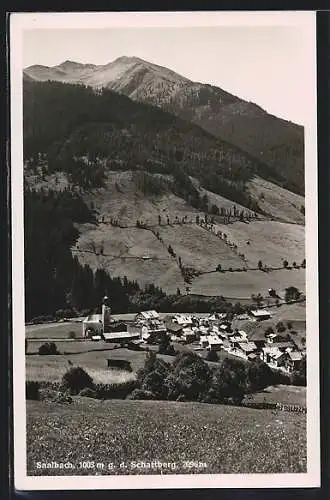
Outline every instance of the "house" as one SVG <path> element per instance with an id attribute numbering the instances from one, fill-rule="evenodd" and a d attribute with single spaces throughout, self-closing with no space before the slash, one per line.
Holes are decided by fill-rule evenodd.
<path id="1" fill-rule="evenodd" d="M 183 330 L 183 326 L 178 324 L 171 321 L 172 322 L 167 323 L 166 326 L 168 333 L 176 336 L 180 336 L 181 335 Z"/>
<path id="2" fill-rule="evenodd" d="M 201 336 L 199 341 L 200 345 L 202 348 L 206 348 L 207 347 L 209 343 L 208 341 L 208 337 L 206 335 L 202 335 L 204 336 Z"/>
<path id="3" fill-rule="evenodd" d="M 195 332 L 190 328 L 183 328 L 182 332 L 182 336 L 185 342 L 189 343 L 194 341 L 196 338 Z"/>
<path id="4" fill-rule="evenodd" d="M 213 335 L 207 336 L 208 344 L 207 348 L 210 350 L 217 351 L 221 350 L 223 341 L 218 337 Z"/>
<path id="5" fill-rule="evenodd" d="M 273 342 L 273 346 L 278 348 L 278 349 L 282 351 L 293 350 L 294 348 L 294 344 L 290 341 L 284 341 L 280 342 Z"/>
<path id="6" fill-rule="evenodd" d="M 257 350 L 261 350 L 266 344 L 266 340 L 267 341 L 264 334 L 261 330 L 256 330 L 250 335 L 249 340 L 253 342 L 254 342 L 257 347 Z"/>
<path id="7" fill-rule="evenodd" d="M 283 365 L 286 354 L 279 349 L 274 346 L 271 347 L 264 347 L 261 352 L 260 357 L 263 361 L 271 367 L 274 368 L 279 368 Z"/>
<path id="8" fill-rule="evenodd" d="M 167 332 L 165 324 L 159 321 L 154 321 L 152 322 L 148 322 L 148 324 L 142 325 L 141 330 L 141 337 L 149 343 L 154 344 L 158 343 L 163 339 L 166 334 L 167 336 Z"/>
<path id="9" fill-rule="evenodd" d="M 260 309 L 256 309 L 258 310 L 251 310 L 251 314 L 253 318 L 257 321 L 261 321 L 272 318 L 270 312 Z"/>
<path id="10" fill-rule="evenodd" d="M 245 332 L 241 330 L 242 331 L 235 330 L 235 332 L 228 334 L 228 338 L 229 340 L 232 344 L 236 342 L 246 342 L 247 340 L 247 336 Z"/>
<path id="11" fill-rule="evenodd" d="M 91 314 L 84 319 L 82 323 L 83 330 L 82 331 L 82 336 L 85 338 L 89 338 L 93 336 L 94 335 L 100 335 L 103 331 L 103 329 L 102 314 Z"/>
<path id="12" fill-rule="evenodd" d="M 122 343 L 126 343 L 133 340 L 137 340 L 141 338 L 141 334 L 138 328 L 125 324 L 127 323 L 113 321 L 108 325 L 107 330 L 102 333 L 102 338 L 107 342 Z"/>
<path id="13" fill-rule="evenodd" d="M 182 326 L 192 325 L 193 321 L 191 315 L 177 314 L 173 317 L 172 321 Z"/>
<path id="14" fill-rule="evenodd" d="M 126 330 L 127 331 L 113 332 L 105 332 L 102 334 L 102 338 L 107 342 L 119 343 L 124 344 L 129 342 L 133 340 L 137 340 L 140 339 L 140 332 L 130 332 Z"/>
<path id="15" fill-rule="evenodd" d="M 231 344 L 229 340 L 225 338 L 226 339 L 222 339 L 222 348 L 227 351 L 231 350 Z"/>
<path id="16" fill-rule="evenodd" d="M 250 354 L 255 353 L 256 350 L 257 352 L 257 347 L 255 343 L 253 342 L 237 342 L 239 343 L 235 343 L 235 348 L 243 353 L 246 357 Z"/>
<path id="17" fill-rule="evenodd" d="M 135 317 L 135 321 L 137 322 L 141 322 L 151 320 L 159 319 L 159 315 L 155 310 L 151 310 L 149 311 L 142 311 L 138 313 Z"/>
<path id="18" fill-rule="evenodd" d="M 303 359 L 303 355 L 301 352 L 297 351 L 291 351 L 286 353 L 285 352 L 284 365 L 284 366 L 289 373 L 290 373 L 296 369 L 298 369 L 302 359 Z"/>

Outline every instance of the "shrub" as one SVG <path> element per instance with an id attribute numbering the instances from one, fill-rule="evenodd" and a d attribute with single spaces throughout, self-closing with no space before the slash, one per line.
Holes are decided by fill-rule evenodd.
<path id="1" fill-rule="evenodd" d="M 137 388 L 138 383 L 135 379 L 130 381 L 122 382 L 123 383 L 105 384 L 101 383 L 95 384 L 94 388 L 97 393 L 98 397 L 104 399 L 125 399 L 131 392 Z"/>
<path id="2" fill-rule="evenodd" d="M 39 347 L 38 351 L 39 355 L 55 355 L 59 354 L 59 352 L 55 343 L 53 342 L 46 342 Z"/>
<path id="3" fill-rule="evenodd" d="M 167 335 L 166 336 L 159 345 L 159 349 L 158 350 L 159 354 L 168 355 L 172 355 L 172 356 L 176 354 L 173 344 L 171 344 L 169 339 Z"/>
<path id="4" fill-rule="evenodd" d="M 228 402 L 236 404 L 240 404 L 243 399 L 245 394 L 247 391 L 247 381 L 246 364 L 239 360 L 227 358 L 225 359 L 214 373 L 212 384 L 213 391 L 211 391 L 212 397 L 219 402 Z"/>
<path id="5" fill-rule="evenodd" d="M 140 389 L 134 389 L 127 397 L 127 399 L 134 400 L 150 400 L 155 399 L 154 396 L 154 395 L 151 391 Z"/>
<path id="6" fill-rule="evenodd" d="M 272 371 L 267 364 L 265 364 L 262 360 L 258 359 L 253 363 L 249 363 L 247 374 L 248 382 L 248 387 L 251 392 L 253 392 L 264 389 L 266 387 L 272 384 L 273 379 L 273 375 Z"/>
<path id="7" fill-rule="evenodd" d="M 39 391 L 39 383 L 36 381 L 26 381 L 26 399 L 29 400 L 39 400 L 40 396 Z"/>
<path id="8" fill-rule="evenodd" d="M 96 399 L 98 398 L 98 394 L 96 390 L 91 388 L 92 387 L 86 387 L 82 389 L 79 394 L 81 396 L 88 397 Z"/>
<path id="9" fill-rule="evenodd" d="M 160 372 L 156 371 L 153 371 L 146 375 L 142 385 L 142 390 L 150 392 L 155 396 L 155 399 L 166 399 L 167 393 L 166 388 L 164 385 L 164 378 Z"/>
<path id="10" fill-rule="evenodd" d="M 291 322 L 287 322 L 287 328 L 290 330 L 292 330 L 293 326 Z"/>
<path id="11" fill-rule="evenodd" d="M 59 391 L 53 400 L 54 402 L 63 404 L 64 403 L 72 403 L 73 400 L 69 393 L 66 391 Z"/>
<path id="12" fill-rule="evenodd" d="M 216 362 L 220 359 L 219 358 L 217 352 L 213 350 L 209 350 L 207 354 L 206 359 L 207 361 Z"/>
<path id="13" fill-rule="evenodd" d="M 274 329 L 271 327 L 267 327 L 267 329 L 266 329 L 264 334 L 266 337 L 270 335 L 274 334 Z"/>
<path id="14" fill-rule="evenodd" d="M 286 328 L 283 322 L 278 322 L 276 326 L 277 332 L 282 333 L 286 330 Z"/>
<path id="15" fill-rule="evenodd" d="M 208 392 L 212 376 L 211 370 L 206 362 L 195 353 L 189 352 L 185 352 L 178 355 L 174 361 L 174 372 L 168 378 L 166 382 L 169 398 L 176 399 L 179 395 L 183 395 L 188 401 L 199 401 Z"/>
<path id="16" fill-rule="evenodd" d="M 67 390 L 69 390 L 71 394 L 77 394 L 86 387 L 92 388 L 94 387 L 92 378 L 89 375 L 83 368 L 79 367 L 72 367 L 63 375 L 62 382 L 62 387 Z"/>
<path id="17" fill-rule="evenodd" d="M 68 338 L 71 339 L 75 339 L 76 337 L 76 333 L 74 331 L 70 331 L 68 335 Z"/>
<path id="18" fill-rule="evenodd" d="M 299 299 L 301 295 L 301 293 L 296 287 L 292 286 L 291 286 L 285 289 L 285 301 L 287 302 L 294 301 Z"/>

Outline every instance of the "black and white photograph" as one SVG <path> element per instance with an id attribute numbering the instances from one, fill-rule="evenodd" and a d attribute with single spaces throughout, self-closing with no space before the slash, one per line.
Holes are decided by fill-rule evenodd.
<path id="1" fill-rule="evenodd" d="M 316 487 L 320 484 L 319 415 L 316 78 L 316 14 L 312 12 L 15 13 L 10 25 L 11 117 L 11 178 L 13 313 L 14 466 L 16 489 L 88 489 L 274 487 Z"/>

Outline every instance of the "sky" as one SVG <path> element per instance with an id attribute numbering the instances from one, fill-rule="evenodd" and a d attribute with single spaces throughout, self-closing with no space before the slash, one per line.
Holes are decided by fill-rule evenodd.
<path id="1" fill-rule="evenodd" d="M 53 66 L 67 60 L 85 63 L 106 64 L 121 56 L 135 56 L 171 69 L 192 80 L 215 85 L 246 100 L 254 102 L 270 113 L 282 118 L 304 125 L 308 119 L 304 105 L 307 89 L 304 83 L 310 67 L 306 54 L 311 50 L 310 39 L 300 25 L 269 25 L 263 26 L 157 27 L 145 27 L 94 29 L 24 29 L 23 44 L 23 67 L 38 64 Z"/>

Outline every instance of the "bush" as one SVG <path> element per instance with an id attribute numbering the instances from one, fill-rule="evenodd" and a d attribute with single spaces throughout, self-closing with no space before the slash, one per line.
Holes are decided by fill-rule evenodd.
<path id="1" fill-rule="evenodd" d="M 38 382 L 36 381 L 26 381 L 26 399 L 29 400 L 39 400 L 40 397 L 39 390 L 40 387 Z"/>
<path id="2" fill-rule="evenodd" d="M 65 373 L 62 379 L 62 387 L 67 390 L 69 390 L 71 394 L 77 394 L 83 389 L 87 387 L 94 388 L 93 380 L 89 375 L 83 368 L 79 367 L 72 367 Z"/>
<path id="3" fill-rule="evenodd" d="M 68 335 L 68 338 L 71 339 L 76 339 L 76 333 L 74 331 L 70 331 Z"/>
<path id="4" fill-rule="evenodd" d="M 88 397 L 96 399 L 98 398 L 98 394 L 96 390 L 91 388 L 92 387 L 86 387 L 80 391 L 79 395 L 81 396 Z"/>
<path id="5" fill-rule="evenodd" d="M 101 383 L 95 384 L 94 388 L 96 392 L 98 397 L 104 399 L 125 399 L 131 392 L 137 388 L 138 383 L 134 380 L 120 383 L 108 384 Z"/>
<path id="6" fill-rule="evenodd" d="M 67 391 L 59 391 L 53 400 L 54 402 L 63 404 L 64 403 L 72 403 L 73 399 Z"/>
<path id="7" fill-rule="evenodd" d="M 282 333 L 286 330 L 286 328 L 283 322 L 278 322 L 276 326 L 277 332 Z"/>
<path id="8" fill-rule="evenodd" d="M 213 350 L 209 350 L 206 357 L 206 360 L 212 362 L 217 362 L 219 359 L 217 352 Z"/>
<path id="9" fill-rule="evenodd" d="M 130 393 L 127 397 L 127 399 L 134 400 L 150 400 L 155 399 L 154 395 L 151 391 L 140 389 L 134 389 L 132 393 Z"/>
<path id="10" fill-rule="evenodd" d="M 55 355 L 59 354 L 59 352 L 55 343 L 53 342 L 46 342 L 39 347 L 38 351 L 39 355 Z"/>
<path id="11" fill-rule="evenodd" d="M 200 401 L 208 391 L 212 377 L 212 373 L 207 363 L 195 353 L 189 352 L 185 352 L 179 354 L 173 362 L 174 372 L 166 379 L 166 384 L 168 391 L 168 395 L 169 399 L 176 399 L 181 395 L 185 397 L 187 401 Z"/>
<path id="12" fill-rule="evenodd" d="M 225 358 L 218 369 L 214 373 L 212 384 L 212 398 L 221 403 L 225 402 L 237 404 L 241 403 L 247 391 L 247 373 L 246 364 L 240 360 Z"/>
<path id="13" fill-rule="evenodd" d="M 248 381 L 248 387 L 251 392 L 255 392 L 263 389 L 268 386 L 272 384 L 273 380 L 273 375 L 272 371 L 266 363 L 259 359 L 258 359 L 253 363 L 249 364 L 248 369 L 247 375 Z"/>

